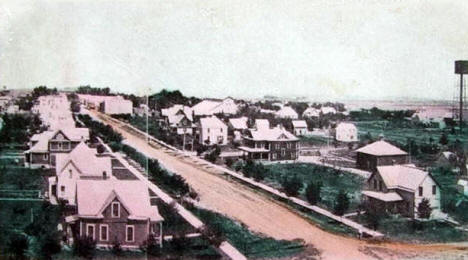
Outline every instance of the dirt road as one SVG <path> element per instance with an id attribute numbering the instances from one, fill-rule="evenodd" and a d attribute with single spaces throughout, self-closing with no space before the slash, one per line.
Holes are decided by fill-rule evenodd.
<path id="1" fill-rule="evenodd" d="M 187 181 L 189 185 L 195 189 L 200 196 L 200 203 L 217 212 L 224 214 L 245 224 L 253 231 L 261 233 L 274 238 L 290 240 L 299 238 L 314 246 L 321 251 L 323 259 L 388 259 L 407 258 L 417 256 L 433 256 L 436 252 L 440 255 L 440 250 L 445 249 L 444 258 L 450 254 L 459 255 L 454 249 L 445 246 L 435 247 L 407 245 L 403 244 L 385 244 L 375 245 L 356 239 L 333 234 L 324 231 L 287 208 L 264 195 L 239 183 L 230 181 L 216 173 L 214 169 L 205 168 L 188 158 L 177 156 L 172 152 L 160 147 L 149 146 L 144 139 L 131 133 L 120 125 L 93 111 L 99 118 L 109 124 L 125 138 L 127 143 L 137 148 L 141 151 L 157 159 L 170 170 L 182 175 Z M 445 250 L 451 249 L 450 253 Z"/>

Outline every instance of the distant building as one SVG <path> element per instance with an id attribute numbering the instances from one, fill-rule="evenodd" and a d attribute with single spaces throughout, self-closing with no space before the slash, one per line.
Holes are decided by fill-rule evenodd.
<path id="1" fill-rule="evenodd" d="M 336 114 L 337 112 L 335 108 L 334 107 L 330 107 L 324 106 L 325 107 L 321 107 L 321 112 L 323 115 L 330 114 Z"/>
<path id="2" fill-rule="evenodd" d="M 127 100 L 120 96 L 111 96 L 113 97 L 105 98 L 99 105 L 99 111 L 103 113 L 111 115 L 118 114 L 133 114 L 133 104 L 131 100 Z"/>
<path id="3" fill-rule="evenodd" d="M 456 165 L 458 158 L 456 154 L 452 152 L 448 151 L 443 151 L 445 152 L 441 152 L 436 160 L 437 167 L 438 166 L 447 167 L 451 167 L 456 166 Z"/>
<path id="4" fill-rule="evenodd" d="M 111 248 L 115 242 L 119 243 L 123 249 L 138 249 L 148 238 L 152 233 L 158 243 L 162 243 L 162 225 L 163 217 L 159 214 L 157 206 L 151 206 L 148 188 L 143 182 L 135 180 L 78 180 L 76 187 L 77 196 L 76 197 L 77 205 L 76 213 L 65 218 L 66 223 L 71 227 L 67 228 L 69 237 L 78 238 L 87 236 L 92 238 L 95 241 L 98 248 Z"/>
<path id="5" fill-rule="evenodd" d="M 276 116 L 280 118 L 285 118 L 296 119 L 298 118 L 298 114 L 297 113 L 292 107 L 288 106 L 283 106 L 281 109 L 276 112 Z"/>
<path id="6" fill-rule="evenodd" d="M 303 136 L 307 134 L 308 133 L 307 124 L 305 120 L 293 120 L 292 122 L 294 134 L 297 136 Z"/>
<path id="7" fill-rule="evenodd" d="M 408 154 L 404 151 L 390 144 L 385 141 L 381 140 L 370 144 L 360 148 L 356 150 L 357 154 L 357 159 L 356 164 L 358 168 L 371 171 L 375 171 L 378 166 L 390 165 L 399 164 L 407 164 L 409 159 Z"/>
<path id="8" fill-rule="evenodd" d="M 176 105 L 172 107 L 167 109 L 162 109 L 161 114 L 165 117 L 166 123 L 172 131 L 172 132 L 176 133 L 180 135 L 189 134 L 187 135 L 192 135 L 194 131 L 193 131 L 196 126 L 194 123 L 193 115 L 193 111 L 190 107 L 181 105 Z"/>
<path id="9" fill-rule="evenodd" d="M 367 189 L 362 192 L 364 201 L 370 206 L 376 209 L 413 218 L 417 216 L 417 207 L 424 198 L 429 200 L 429 203 L 433 211 L 431 215 L 435 216 L 440 210 L 440 188 L 432 176 L 427 172 L 412 166 L 404 165 L 394 165 L 392 166 L 378 166 L 376 171 L 370 176 L 366 183 Z"/>
<path id="10" fill-rule="evenodd" d="M 85 142 L 89 141 L 89 128 L 65 128 L 63 129 L 50 131 L 46 131 L 42 133 L 33 135 L 30 140 L 29 144 L 30 148 L 24 152 L 25 160 L 25 167 L 36 168 L 43 167 L 48 168 L 55 165 L 55 155 L 61 153 L 68 153 L 74 149 L 80 142 Z"/>
<path id="11" fill-rule="evenodd" d="M 200 102 L 192 107 L 195 116 L 208 116 L 220 113 L 223 114 L 235 114 L 238 112 L 239 108 L 238 106 L 232 98 L 229 97 L 222 100 L 209 100 L 207 99 Z"/>
<path id="12" fill-rule="evenodd" d="M 418 111 L 412 115 L 412 120 L 427 125 L 436 125 L 440 128 L 445 128 L 446 126 L 446 120 L 451 120 L 453 117 L 453 113 L 449 111 L 445 110 L 437 109 L 423 109 Z"/>
<path id="13" fill-rule="evenodd" d="M 350 123 L 346 123 L 342 122 L 337 125 L 334 131 L 335 136 L 335 140 L 342 142 L 357 142 L 358 140 L 358 132 L 357 128 L 354 124 Z"/>
<path id="14" fill-rule="evenodd" d="M 226 124 L 225 124 L 219 119 L 215 116 L 200 118 L 199 129 L 199 143 L 202 144 L 212 145 L 216 144 L 223 145 L 227 144 L 227 135 L 228 129 Z"/>
<path id="15" fill-rule="evenodd" d="M 316 117 L 317 119 L 320 115 L 320 110 L 312 107 L 309 107 L 303 112 L 302 117 L 305 118 L 311 118 Z"/>
<path id="16" fill-rule="evenodd" d="M 247 129 L 248 129 L 247 123 L 248 119 L 247 117 L 241 117 L 239 118 L 233 118 L 229 119 L 229 121 L 228 126 L 231 131 L 232 129 L 233 139 L 237 141 L 238 141 L 242 139 L 242 132 Z"/>
<path id="17" fill-rule="evenodd" d="M 255 119 L 255 126 L 254 126 L 257 130 L 260 129 L 268 129 L 270 128 L 270 124 L 268 120 L 269 119 Z"/>
<path id="18" fill-rule="evenodd" d="M 279 161 L 286 160 L 296 160 L 299 155 L 299 139 L 285 129 L 281 125 L 274 128 L 266 128 L 264 127 L 256 129 L 250 129 L 243 137 L 245 145 L 238 148 L 244 152 L 246 159 L 257 160 Z"/>

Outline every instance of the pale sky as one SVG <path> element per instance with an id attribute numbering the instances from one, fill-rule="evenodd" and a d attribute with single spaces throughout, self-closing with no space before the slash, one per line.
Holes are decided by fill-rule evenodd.
<path id="1" fill-rule="evenodd" d="M 258 1 L 254 0 L 234 1 L 229 0 L 153 1 L 0 1 L 0 86 L 5 85 L 9 88 L 29 88 L 40 85 L 55 87 L 75 87 L 81 85 L 110 88 L 115 91 L 142 94 L 150 87 L 153 93 L 163 88 L 180 90 L 187 95 L 219 97 L 259 97 L 264 95 L 293 96 L 336 99 L 403 97 L 417 98 L 452 99 L 457 78 L 454 74 L 454 59 L 468 59 L 468 1 L 457 0 L 451 1 L 333 0 L 272 0 Z"/>

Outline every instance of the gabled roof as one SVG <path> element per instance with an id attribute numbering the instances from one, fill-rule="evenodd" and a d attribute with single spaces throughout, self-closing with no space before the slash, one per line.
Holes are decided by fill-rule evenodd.
<path id="1" fill-rule="evenodd" d="M 322 113 L 325 114 L 332 113 L 336 113 L 336 109 L 332 107 L 322 107 L 321 110 Z"/>
<path id="2" fill-rule="evenodd" d="M 397 193 L 395 192 L 391 192 L 383 193 L 385 192 L 367 191 L 362 191 L 362 194 L 366 195 L 366 196 L 374 198 L 382 201 L 389 202 L 397 201 L 401 201 L 403 200 L 401 196 Z"/>
<path id="3" fill-rule="evenodd" d="M 246 129 L 248 128 L 247 124 L 248 118 L 246 117 L 241 117 L 239 118 L 231 118 L 229 119 L 229 123 L 231 124 L 234 129 Z"/>
<path id="4" fill-rule="evenodd" d="M 372 143 L 361 148 L 356 150 L 356 152 L 380 156 L 401 155 L 406 155 L 408 154 L 404 151 L 382 140 L 380 140 Z"/>
<path id="5" fill-rule="evenodd" d="M 307 128 L 307 125 L 305 120 L 293 120 L 292 123 L 294 128 Z"/>
<path id="6" fill-rule="evenodd" d="M 108 175 L 106 176 L 110 176 L 112 172 L 111 158 L 106 156 L 98 157 L 96 149 L 92 149 L 88 147 L 85 143 L 81 142 L 71 152 L 67 154 L 56 154 L 56 168 L 57 174 L 61 173 L 65 168 L 68 164 L 73 164 L 81 174 L 81 176 L 102 177 L 104 171 Z"/>
<path id="7" fill-rule="evenodd" d="M 193 110 L 195 115 L 212 115 L 212 110 L 222 103 L 220 101 L 208 100 L 202 100 L 202 101 L 192 107 Z"/>
<path id="8" fill-rule="evenodd" d="M 405 190 L 415 191 L 420 185 L 428 176 L 432 178 L 428 172 L 424 171 L 413 166 L 405 165 L 393 165 L 389 166 L 378 166 L 377 169 L 385 184 L 388 189 L 396 188 L 407 189 Z"/>
<path id="9" fill-rule="evenodd" d="M 280 117 L 292 117 L 297 118 L 298 116 L 297 112 L 291 107 L 289 106 L 283 106 L 281 109 L 276 112 L 276 115 Z"/>
<path id="10" fill-rule="evenodd" d="M 270 124 L 268 120 L 269 119 L 255 119 L 255 126 L 257 130 L 260 129 L 264 129 L 264 128 L 268 129 L 270 128 Z"/>
<path id="11" fill-rule="evenodd" d="M 319 117 L 320 113 L 320 110 L 312 107 L 307 108 L 303 113 L 302 116 L 305 117 Z"/>
<path id="12" fill-rule="evenodd" d="M 77 199 L 78 217 L 92 217 L 101 218 L 103 217 L 102 212 L 116 198 L 129 213 L 129 219 L 158 221 L 162 221 L 163 219 L 159 213 L 157 207 L 151 206 L 148 188 L 143 182 L 135 180 L 123 180 L 111 179 L 107 180 L 77 180 Z"/>
<path id="13" fill-rule="evenodd" d="M 164 116 L 168 117 L 172 117 L 175 115 L 185 114 L 186 117 L 191 121 L 193 121 L 193 112 L 192 108 L 188 107 L 189 106 L 184 106 L 180 104 L 176 104 L 169 108 L 163 109 L 161 110 L 161 114 Z"/>
<path id="14" fill-rule="evenodd" d="M 200 126 L 203 128 L 222 128 L 227 127 L 220 119 L 215 116 L 211 116 L 209 117 L 201 118 L 200 121 Z"/>
<path id="15" fill-rule="evenodd" d="M 339 123 L 336 127 L 337 132 L 339 129 L 340 131 L 343 130 L 343 131 L 350 130 L 357 130 L 356 126 L 354 124 L 345 122 L 340 122 L 342 123 Z"/>
<path id="16" fill-rule="evenodd" d="M 277 127 L 273 128 L 261 128 L 256 130 L 251 128 L 250 133 L 251 139 L 257 141 L 296 141 L 299 139 L 298 138 L 288 131 L 282 127 Z M 250 137 L 245 137 L 248 138 Z"/>

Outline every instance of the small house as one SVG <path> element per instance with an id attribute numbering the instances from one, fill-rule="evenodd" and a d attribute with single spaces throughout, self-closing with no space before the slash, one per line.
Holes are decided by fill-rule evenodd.
<path id="1" fill-rule="evenodd" d="M 308 133 L 307 124 L 305 120 L 293 120 L 292 123 L 293 127 L 294 135 L 299 136 L 303 136 L 307 134 Z"/>
<path id="2" fill-rule="evenodd" d="M 277 117 L 281 118 L 285 118 L 296 119 L 298 118 L 298 114 L 297 113 L 292 107 L 288 106 L 283 106 L 282 108 L 275 113 Z"/>
<path id="3" fill-rule="evenodd" d="M 199 143 L 202 144 L 212 145 L 216 144 L 225 145 L 227 144 L 227 134 L 228 130 L 227 125 L 223 123 L 220 119 L 215 116 L 200 118 L 199 129 Z"/>
<path id="4" fill-rule="evenodd" d="M 357 156 L 356 160 L 356 164 L 357 168 L 370 171 L 375 171 L 378 166 L 392 165 L 399 164 L 407 164 L 409 160 L 408 153 L 389 143 L 383 140 L 380 140 L 367 145 L 356 150 Z"/>
<path id="5" fill-rule="evenodd" d="M 334 132 L 335 134 L 335 140 L 342 142 L 357 142 L 358 140 L 358 131 L 355 125 L 351 123 L 347 123 L 343 122 L 337 125 Z"/>

